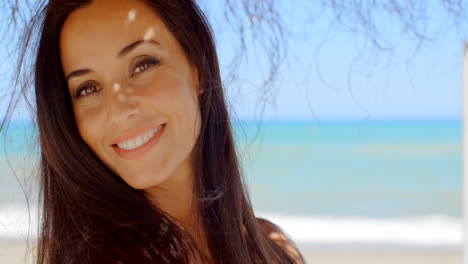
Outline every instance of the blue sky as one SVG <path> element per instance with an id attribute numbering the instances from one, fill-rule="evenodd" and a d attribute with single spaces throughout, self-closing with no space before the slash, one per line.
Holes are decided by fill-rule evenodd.
<path id="1" fill-rule="evenodd" d="M 294 1 L 294 5 L 281 5 L 284 22 L 288 30 L 288 53 L 287 62 L 280 66 L 278 81 L 275 88 L 276 105 L 267 103 L 264 115 L 265 119 L 358 119 L 460 119 L 462 106 L 461 81 L 461 55 L 464 36 L 454 30 L 447 30 L 434 34 L 443 23 L 444 15 L 437 6 L 429 6 L 429 15 L 434 22 L 429 22 L 427 32 L 436 38 L 427 42 L 413 55 L 417 42 L 407 36 L 399 34 L 400 29 L 391 18 L 383 16 L 381 20 L 395 45 L 395 49 L 393 53 L 377 52 L 366 46 L 363 53 L 359 55 L 360 47 L 365 43 L 361 37 L 336 29 L 329 33 L 330 17 L 326 12 L 322 13 L 315 5 L 304 8 L 306 1 Z M 233 107 L 238 116 L 243 119 L 251 119 L 255 110 L 254 106 L 258 104 L 258 91 L 249 83 L 261 83 L 261 69 L 265 68 L 265 60 L 261 58 L 261 52 L 251 51 L 249 63 L 242 68 L 241 73 L 248 80 L 239 84 L 242 93 L 231 96 Z M 238 37 L 224 28 L 227 27 L 215 19 L 216 15 L 209 14 L 215 29 L 221 64 L 225 64 L 231 59 L 229 49 Z M 372 60 L 369 64 L 358 60 L 357 65 L 362 66 L 359 71 L 352 71 L 352 64 L 359 57 Z M 318 53 L 317 48 L 325 35 L 327 39 Z M 317 15 L 312 17 L 308 16 L 303 10 L 311 10 Z M 322 80 L 317 73 L 322 74 Z"/>
<path id="2" fill-rule="evenodd" d="M 314 6 L 303 8 L 307 1 L 294 1 L 294 5 L 281 5 L 283 18 L 287 29 L 288 56 L 284 62 L 278 66 L 278 78 L 268 99 L 276 103 L 266 103 L 263 119 L 376 119 L 460 119 L 462 106 L 461 85 L 461 57 L 463 36 L 453 30 L 443 31 L 433 40 L 425 43 L 415 56 L 408 56 L 415 46 L 415 41 L 400 35 L 391 20 L 382 19 L 383 23 L 388 22 L 390 37 L 395 40 L 396 48 L 392 54 L 368 51 L 359 56 L 359 48 L 363 42 L 361 37 L 336 29 L 327 34 L 331 20 L 327 13 L 322 13 Z M 232 108 L 240 119 L 253 119 L 258 113 L 255 109 L 259 104 L 261 77 L 268 65 L 261 49 L 255 49 L 249 45 L 248 62 L 240 65 L 238 72 L 243 80 L 226 86 Z M 218 52 L 223 76 L 228 74 L 227 66 L 233 56 L 238 35 L 229 30 L 229 25 L 223 19 L 215 4 L 205 9 L 215 31 Z M 351 66 L 358 56 L 372 60 L 378 64 L 357 62 L 363 66 L 360 71 L 353 72 Z M 316 48 L 326 35 L 327 39 L 318 53 Z M 432 8 L 434 19 L 441 16 L 437 8 Z M 303 10 L 313 10 L 318 16 L 308 16 Z M 2 63 L 2 74 L 8 69 L 8 63 Z M 1 85 L 2 89 L 9 88 L 8 82 L 2 81 Z M 5 57 L 3 46 L 0 53 L 0 59 Z M 314 22 L 303 22 L 312 18 Z M 319 71 L 325 82 L 318 76 Z M 389 61 L 389 66 L 383 66 Z"/>

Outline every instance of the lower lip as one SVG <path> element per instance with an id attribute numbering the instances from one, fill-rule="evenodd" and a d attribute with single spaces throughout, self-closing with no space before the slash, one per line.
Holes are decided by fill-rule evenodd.
<path id="1" fill-rule="evenodd" d="M 127 159 L 127 160 L 136 159 L 144 155 L 154 147 L 159 141 L 164 131 L 167 124 L 165 124 L 150 140 L 143 145 L 135 149 L 129 150 L 127 150 L 120 148 L 116 145 L 112 145 L 112 146 L 114 150 L 120 158 Z"/>

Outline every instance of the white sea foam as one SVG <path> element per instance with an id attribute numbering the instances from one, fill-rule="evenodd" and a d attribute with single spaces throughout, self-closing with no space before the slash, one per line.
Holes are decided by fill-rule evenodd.
<path id="1" fill-rule="evenodd" d="M 257 214 L 257 216 L 266 218 L 284 229 L 295 242 L 302 243 L 333 244 L 342 243 L 365 244 L 389 244 L 407 246 L 461 246 L 463 241 L 462 219 L 439 215 L 380 219 L 376 219 L 360 217 L 353 217 L 339 218 L 323 216 L 286 216 L 270 214 Z"/>
<path id="2" fill-rule="evenodd" d="M 257 217 L 266 218 L 284 229 L 291 238 L 297 243 L 338 244 L 342 243 L 365 244 L 389 244 L 407 246 L 461 246 L 463 241 L 462 224 L 462 219 L 439 215 L 413 217 L 378 219 L 358 217 L 351 217 L 341 218 L 322 216 L 292 216 L 258 213 Z M 0 208 L 0 240 L 5 239 L 23 240 L 28 237 L 28 230 L 30 230 L 28 238 L 35 239 L 37 234 L 37 208 L 31 207 L 29 216 L 27 208 L 23 205 L 16 205 L 12 204 Z"/>
<path id="3" fill-rule="evenodd" d="M 37 238 L 37 215 L 37 208 L 31 206 L 29 212 L 26 206 L 22 205 L 14 204 L 8 204 L 10 205 L 0 207 L 0 240 L 24 240 L 28 238 L 33 239 Z"/>

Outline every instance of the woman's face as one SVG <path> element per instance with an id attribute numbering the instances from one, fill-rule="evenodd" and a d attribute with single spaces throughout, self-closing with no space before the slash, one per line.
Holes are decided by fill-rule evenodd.
<path id="1" fill-rule="evenodd" d="M 66 20 L 60 33 L 60 51 L 62 67 L 72 100 L 74 114 L 79 132 L 84 141 L 103 162 L 131 186 L 138 189 L 144 189 L 156 186 L 191 167 L 192 152 L 200 130 L 200 114 L 198 106 L 198 74 L 196 68 L 190 64 L 178 42 L 166 27 L 158 15 L 140 1 L 95 0 L 90 5 L 73 11 Z"/>

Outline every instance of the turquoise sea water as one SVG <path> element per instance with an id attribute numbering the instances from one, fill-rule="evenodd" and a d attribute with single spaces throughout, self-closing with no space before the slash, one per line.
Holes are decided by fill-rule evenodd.
<path id="1" fill-rule="evenodd" d="M 373 243 L 384 242 L 401 243 L 458 245 L 461 240 L 462 195 L 461 160 L 461 121 L 329 121 L 325 122 L 309 121 L 263 121 L 262 123 L 238 122 L 233 125 L 239 154 L 255 211 L 272 219 L 298 241 L 328 243 L 357 241 Z M 17 219 L 26 212 L 18 202 L 23 195 L 6 167 L 4 152 L 4 136 L 0 140 L 0 222 L 5 227 L 17 225 Z M 29 125 L 11 124 L 9 132 L 7 149 L 15 164 L 33 165 L 38 150 L 37 139 Z M 27 228 L 24 223 L 14 228 L 0 230 L 0 237 L 14 236 L 11 232 L 22 233 Z M 363 234 L 374 234 L 369 238 Z"/>
<path id="2" fill-rule="evenodd" d="M 251 155 L 244 161 L 246 175 L 249 180 L 254 205 L 258 210 L 270 212 L 280 212 L 297 215 L 319 215 L 385 217 L 414 216 L 439 214 L 461 218 L 461 123 L 457 121 L 408 121 L 336 122 L 265 122 L 260 126 L 249 123 L 236 127 L 240 149 L 247 149 Z M 257 133 L 256 141 L 249 140 Z"/>

